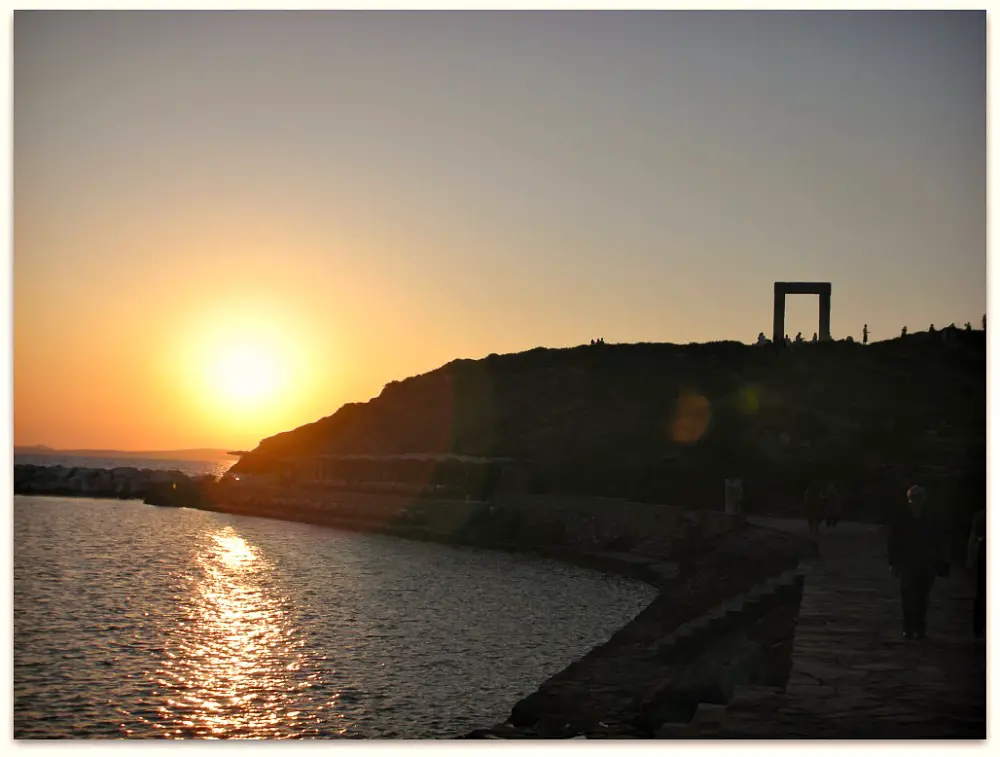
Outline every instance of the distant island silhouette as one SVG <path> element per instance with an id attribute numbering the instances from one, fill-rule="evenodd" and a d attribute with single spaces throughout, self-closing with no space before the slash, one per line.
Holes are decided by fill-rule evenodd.
<path id="1" fill-rule="evenodd" d="M 163 450 L 145 451 L 123 450 L 79 449 L 58 449 L 44 445 L 14 446 L 14 455 L 41 455 L 75 457 L 110 458 L 140 458 L 170 460 L 197 460 L 214 461 L 233 460 L 230 451 L 220 449 L 202 448 L 175 450 Z"/>

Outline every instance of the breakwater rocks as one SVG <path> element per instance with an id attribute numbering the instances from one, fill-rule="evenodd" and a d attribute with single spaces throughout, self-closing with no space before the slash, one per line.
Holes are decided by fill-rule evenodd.
<path id="1" fill-rule="evenodd" d="M 205 500 L 206 487 L 215 483 L 214 476 L 190 477 L 177 470 L 154 470 L 125 467 L 110 469 L 22 464 L 14 466 L 14 493 L 27 495 L 78 496 L 101 498 L 140 499 L 150 504 L 199 507 Z"/>

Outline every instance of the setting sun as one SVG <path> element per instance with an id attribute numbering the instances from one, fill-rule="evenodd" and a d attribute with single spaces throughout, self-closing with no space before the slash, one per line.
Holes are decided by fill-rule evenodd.
<path id="1" fill-rule="evenodd" d="M 200 401 L 212 408 L 212 414 L 220 418 L 249 415 L 266 416 L 281 412 L 287 405 L 292 382 L 294 360 L 289 339 L 282 339 L 280 331 L 250 329 L 244 334 L 224 327 L 202 335 L 198 347 L 199 357 L 189 363 L 191 389 Z"/>
<path id="2" fill-rule="evenodd" d="M 272 398 L 279 382 L 279 367 L 275 355 L 269 353 L 265 345 L 250 343 L 243 343 L 222 348 L 215 357 L 214 363 L 209 366 L 211 391 L 222 402 L 250 406 L 265 402 Z"/>
<path id="3" fill-rule="evenodd" d="M 177 400 L 184 404 L 186 416 L 209 434 L 235 440 L 237 444 L 252 444 L 261 437 L 322 417 L 322 405 L 316 409 L 320 379 L 329 381 L 335 377 L 328 367 L 317 368 L 318 355 L 329 363 L 326 348 L 335 338 L 329 331 L 323 336 L 288 303 L 246 297 L 226 299 L 207 308 L 193 308 L 173 321 L 170 345 L 158 363 L 163 380 L 172 383 Z"/>

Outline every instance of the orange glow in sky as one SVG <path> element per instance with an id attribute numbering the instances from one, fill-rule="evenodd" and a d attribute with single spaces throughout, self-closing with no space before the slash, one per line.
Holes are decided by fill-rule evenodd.
<path id="1" fill-rule="evenodd" d="M 986 309 L 986 22 L 980 14 L 664 13 L 78 13 L 17 11 L 13 19 L 14 443 L 80 449 L 254 448 L 262 438 L 329 416 L 345 403 L 369 401 L 388 383 L 435 369 L 454 359 L 589 343 L 751 341 L 771 330 L 773 281 L 832 281 L 832 336 L 860 338 L 865 323 L 875 341 L 954 322 L 977 325 Z M 788 299 L 786 330 L 809 338 L 817 328 L 817 299 L 799 296 Z M 692 405 L 678 433 L 698 434 L 707 409 Z"/>

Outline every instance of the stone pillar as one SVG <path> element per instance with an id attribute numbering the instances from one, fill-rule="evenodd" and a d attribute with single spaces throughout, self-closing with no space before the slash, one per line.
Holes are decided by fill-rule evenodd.
<path id="1" fill-rule="evenodd" d="M 831 293 L 828 292 L 819 294 L 819 341 L 827 341 L 831 340 L 830 323 L 831 297 Z"/>
<path id="2" fill-rule="evenodd" d="M 777 345 L 784 344 L 784 327 L 785 305 L 785 291 L 775 283 L 774 294 L 773 327 L 773 342 Z"/>

